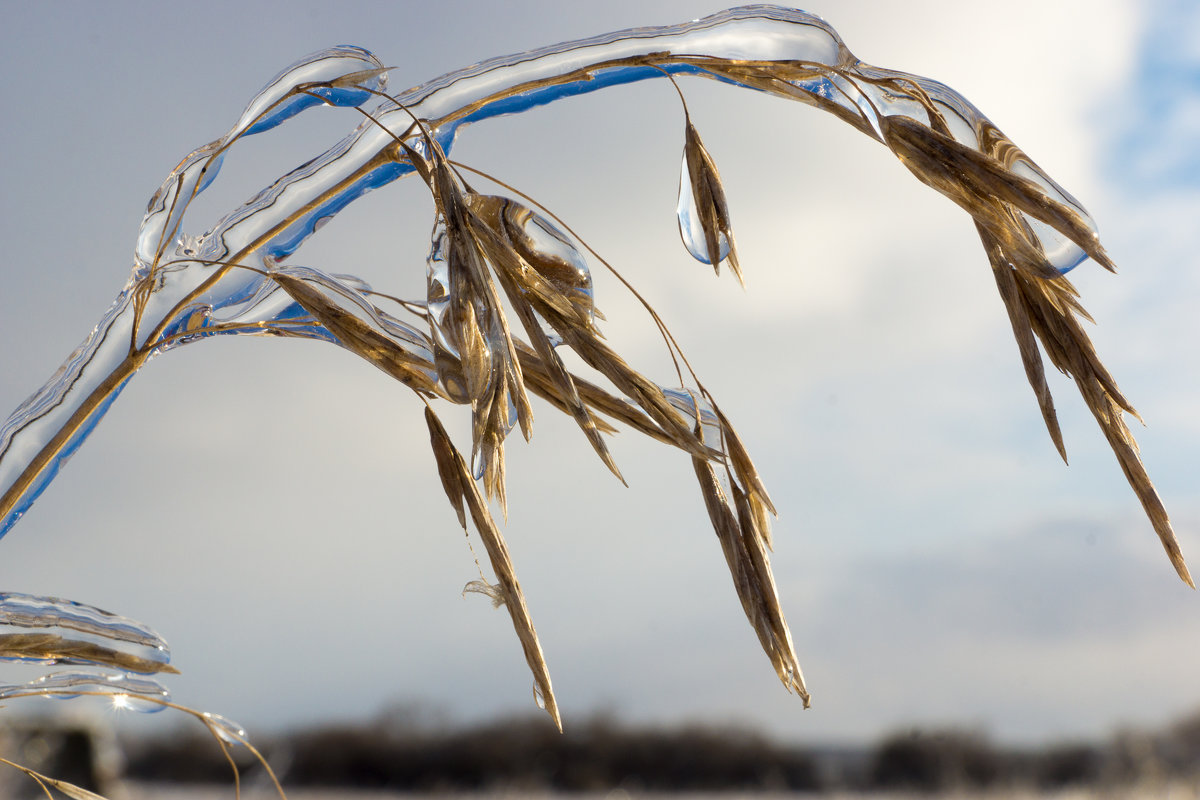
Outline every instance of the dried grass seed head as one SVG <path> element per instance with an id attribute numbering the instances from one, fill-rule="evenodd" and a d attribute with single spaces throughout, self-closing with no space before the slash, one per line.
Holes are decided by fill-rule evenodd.
<path id="1" fill-rule="evenodd" d="M 698 131 L 689 118 L 685 125 L 685 141 L 678 208 L 678 215 L 681 237 L 694 256 L 712 265 L 718 275 L 721 262 L 727 262 L 740 283 L 744 282 L 738 259 L 724 187 L 714 161 L 703 143 Z M 695 226 L 700 227 L 701 237 L 696 236 Z M 698 248 L 698 238 L 703 242 L 702 249 Z"/>

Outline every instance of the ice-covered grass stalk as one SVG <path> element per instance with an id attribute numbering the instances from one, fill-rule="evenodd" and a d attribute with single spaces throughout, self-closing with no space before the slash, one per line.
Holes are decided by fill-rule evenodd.
<path id="1" fill-rule="evenodd" d="M 1192 584 L 1161 501 L 1146 474 L 1123 416 L 1134 412 L 1097 356 L 1079 320 L 1088 318 L 1064 274 L 1089 258 L 1112 270 L 1087 212 L 963 97 L 939 82 L 859 62 L 827 23 L 805 12 L 752 5 L 676 26 L 633 29 L 482 62 L 396 94 L 387 94 L 388 68 L 370 52 L 354 47 L 330 48 L 303 59 L 266 85 L 226 135 L 188 154 L 152 197 L 136 241 L 134 271 L 112 307 L 52 379 L 17 410 L 0 432 L 0 535 L 16 522 L 85 438 L 131 377 L 154 356 L 185 343 L 223 334 L 300 337 L 328 341 L 367 360 L 415 392 L 423 406 L 439 476 L 461 525 L 476 528 L 497 580 L 470 584 L 507 608 L 534 676 L 539 701 L 560 725 L 551 678 L 490 499 L 505 509 L 504 442 L 513 429 L 532 435 L 534 393 L 573 418 L 604 463 L 621 478 L 604 438 L 620 423 L 682 450 L 690 457 L 744 611 L 783 684 L 809 701 L 769 563 L 771 501 L 745 447 L 658 314 L 646 304 L 676 365 L 678 388 L 668 388 L 633 367 L 600 336 L 601 310 L 592 285 L 591 264 L 607 264 L 554 214 L 520 192 L 450 158 L 456 135 L 465 125 L 623 83 L 667 77 L 680 93 L 684 148 L 677 215 L 683 242 L 697 260 L 740 273 L 727 201 L 715 163 L 686 107 L 684 78 L 706 78 L 815 106 L 889 148 L 916 177 L 968 211 L 976 227 L 1010 319 L 1023 363 L 1054 445 L 1065 453 L 1041 357 L 1075 379 L 1180 577 Z M 359 280 L 296 264 L 295 253 L 329 218 L 365 193 L 415 173 L 432 195 L 436 211 L 424 301 L 402 301 Z M 317 104 L 346 107 L 359 124 L 342 142 L 282 177 L 199 236 L 183 227 L 190 202 L 215 179 L 226 150 Z M 434 409 L 446 404 L 470 406 L 470 456 L 451 440 Z M 589 376 L 570 371 L 558 353 L 565 346 L 589 367 Z M 499 187 L 495 195 L 478 191 L 476 181 Z"/>
<path id="2" fill-rule="evenodd" d="M 280 797 L 285 797 L 273 770 L 259 751 L 250 744 L 242 727 L 216 714 L 198 711 L 171 701 L 169 692 L 155 676 L 179 672 L 170 663 L 170 650 L 166 642 L 153 630 L 141 623 L 91 606 L 59 598 L 0 592 L 0 661 L 17 661 L 52 667 L 67 666 L 21 684 L 0 684 L 0 705 L 32 698 L 66 700 L 94 697 L 107 702 L 115 709 L 152 713 L 168 709 L 193 717 L 205 727 L 229 762 L 237 788 L 241 778 L 229 748 L 242 745 L 264 768 Z M 68 797 L 86 800 L 100 796 L 70 783 L 43 774 L 3 757 L 0 763 L 23 772 L 49 796 L 52 788 Z"/>

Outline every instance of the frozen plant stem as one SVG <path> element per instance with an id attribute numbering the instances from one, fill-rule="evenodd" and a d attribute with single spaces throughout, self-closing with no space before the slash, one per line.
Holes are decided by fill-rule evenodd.
<path id="1" fill-rule="evenodd" d="M 628 364 L 601 336 L 586 245 L 556 217 L 519 193 L 486 195 L 470 185 L 480 174 L 449 159 L 458 132 L 470 124 L 619 84 L 667 76 L 684 102 L 684 155 L 677 214 L 683 242 L 694 257 L 717 268 L 724 261 L 741 278 L 727 201 L 713 157 L 703 145 L 678 81 L 686 76 L 707 78 L 812 105 L 888 147 L 913 174 L 970 213 L 983 245 L 1051 439 L 1066 458 L 1041 356 L 1075 380 L 1182 580 L 1192 584 L 1165 510 L 1139 459 L 1123 414 L 1134 412 L 1098 358 L 1079 320 L 1088 318 L 1065 274 L 1088 258 L 1112 270 L 1087 212 L 963 97 L 937 81 L 865 64 L 853 56 L 830 26 L 811 13 L 751 5 L 681 25 L 628 30 L 482 62 L 392 96 L 386 92 L 388 68 L 360 47 L 340 47 L 318 52 L 283 71 L 257 94 L 228 133 L 186 156 L 152 197 L 137 238 L 133 273 L 112 308 L 53 378 L 16 411 L 0 431 L 0 536 L 15 524 L 96 424 L 130 378 L 155 354 L 214 335 L 274 335 L 324 340 L 354 352 L 413 390 L 423 400 L 442 483 L 463 527 L 471 519 L 500 579 L 488 592 L 509 608 L 545 706 L 558 721 L 544 658 L 487 498 L 505 508 L 504 442 L 515 426 L 528 438 L 532 428 L 531 392 L 573 417 L 603 462 L 620 478 L 604 440 L 619 422 L 685 451 L 690 458 L 746 615 L 784 685 L 809 701 L 769 567 L 771 500 L 728 418 L 696 377 L 678 368 L 688 363 L 660 317 L 646 304 L 677 365 L 681 387 L 664 388 Z M 362 194 L 416 172 L 437 208 L 424 303 L 398 301 L 357 279 L 293 264 L 294 253 L 323 223 Z M 243 137 L 268 131 L 306 108 L 322 104 L 353 108 L 360 123 L 343 141 L 279 179 L 199 237 L 182 228 L 190 202 L 216 178 L 225 152 Z M 471 408 L 471 458 L 462 458 L 432 409 L 438 399 Z M 596 374 L 589 378 L 569 371 L 557 353 L 568 347 Z"/>

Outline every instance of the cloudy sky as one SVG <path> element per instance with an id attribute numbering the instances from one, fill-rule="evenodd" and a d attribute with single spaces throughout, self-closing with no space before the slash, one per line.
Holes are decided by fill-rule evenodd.
<path id="1" fill-rule="evenodd" d="M 622 432 L 612 447 L 631 488 L 613 481 L 569 422 L 540 405 L 532 444 L 509 447 L 509 541 L 568 725 L 603 707 L 636 721 L 741 720 L 794 740 L 863 739 L 900 725 L 969 724 L 1014 741 L 1100 734 L 1119 724 L 1157 724 L 1199 708 L 1200 598 L 1179 582 L 1070 381 L 1053 379 L 1071 466 L 1064 467 L 1045 433 L 972 223 L 955 205 L 917 183 L 884 148 L 811 108 L 695 80 L 685 85 L 693 115 L 726 180 L 748 288 L 689 259 L 679 242 L 673 216 L 683 126 L 671 91 L 659 81 L 612 89 L 464 131 L 456 155 L 539 197 L 624 271 L 659 308 L 750 447 L 779 509 L 774 570 L 814 701 L 808 712 L 780 687 L 741 613 L 685 457 Z M 82 600 L 151 623 L 171 642 L 182 675 L 169 681 L 178 701 L 234 717 L 255 731 L 418 704 L 464 721 L 531 707 L 530 678 L 505 614 L 460 588 L 476 576 L 472 555 L 437 484 L 420 407 L 411 394 L 349 354 L 324 344 L 239 338 L 185 347 L 149 364 L 26 518 L 0 542 L 0 588 Z M 145 201 L 183 154 L 223 133 L 262 84 L 297 57 L 336 43 L 365 45 L 391 66 L 397 89 L 491 56 L 630 26 L 679 22 L 720 9 L 712 0 L 573 5 L 531 1 L 503 3 L 258 4 L 208 3 L 202 15 L 164 4 L 9 6 L 1 41 L 0 200 L 0 408 L 16 408 L 83 338 L 124 283 Z M 940 79 L 963 93 L 1090 210 L 1120 275 L 1085 264 L 1072 275 L 1094 317 L 1097 348 L 1149 425 L 1134 431 L 1195 570 L 1200 562 L 1199 272 L 1192 268 L 1200 187 L 1200 16 L 1189 2 L 1011 2 L 999 7 L 925 0 L 897 4 L 832 0 L 820 12 L 864 61 Z M 378 287 L 411 295 L 422 285 L 431 203 L 408 181 L 360 200 L 303 248 L 293 262 L 366 277 Z M 190 221 L 196 233 L 279 174 L 325 149 L 358 121 L 350 111 L 317 110 L 235 151 Z M 671 382 L 648 323 L 603 280 L 596 290 L 608 337 L 645 371 Z"/>

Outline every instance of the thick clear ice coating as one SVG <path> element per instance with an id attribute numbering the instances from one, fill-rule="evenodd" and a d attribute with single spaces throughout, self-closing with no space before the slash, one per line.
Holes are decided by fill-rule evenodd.
<path id="1" fill-rule="evenodd" d="M 89 605 L 59 598 L 0 592 L 0 660 L 27 661 L 46 664 L 80 664 L 120 666 L 130 671 L 150 674 L 169 669 L 170 651 L 165 641 L 153 630 L 141 623 Z"/>
<path id="2" fill-rule="evenodd" d="M 79 669 L 50 672 L 24 684 L 0 684 L 0 700 L 37 696 L 70 700 L 85 695 L 106 697 L 118 707 L 145 712 L 161 711 L 171 696 L 151 674 L 173 671 L 168 644 L 154 631 L 141 623 L 92 606 L 60 598 L 13 593 L 0 593 L 0 660 L 42 665 L 71 665 Z"/>
<path id="3" fill-rule="evenodd" d="M 108 699 L 113 707 L 145 713 L 155 713 L 165 709 L 170 699 L 170 693 L 154 679 L 122 673 L 103 673 L 95 671 L 61 671 L 47 674 L 23 684 L 0 684 L 0 701 L 32 697 L 39 697 L 62 700 L 71 700 L 86 696 L 97 696 Z"/>
<path id="4" fill-rule="evenodd" d="M 745 6 L 679 25 L 632 29 L 493 59 L 447 74 L 386 100 L 344 140 L 281 178 L 223 217 L 209 232 L 197 236 L 182 229 L 190 201 L 216 179 L 224 153 L 242 137 L 265 132 L 317 103 L 358 108 L 384 92 L 387 74 L 382 62 L 364 49 L 345 46 L 321 51 L 282 71 L 257 94 L 225 136 L 186 155 L 152 197 L 137 237 L 131 278 L 90 335 L 49 380 L 14 412 L 0 431 L 0 536 L 14 525 L 88 435 L 134 373 L 153 356 L 181 344 L 219 334 L 282 335 L 320 339 L 345 346 L 345 336 L 329 330 L 329 316 L 318 318 L 279 286 L 273 275 L 323 223 L 358 197 L 414 172 L 412 162 L 397 145 L 399 136 L 418 152 L 426 152 L 413 126 L 413 116 L 422 119 L 433 139 L 448 153 L 462 126 L 615 85 L 671 75 L 704 77 L 799 101 L 829 112 L 890 147 L 923 180 L 972 212 L 976 198 L 923 169 L 930 147 L 951 151 L 955 145 L 998 161 L 1038 203 L 1013 206 L 1023 253 L 1064 274 L 1094 252 L 1095 227 L 1081 206 L 996 129 L 971 103 L 942 83 L 858 62 L 829 25 L 813 14 L 770 6 Z M 408 323 L 377 307 L 378 297 L 363 282 L 313 271 L 300 280 L 349 314 L 361 314 L 370 330 L 411 354 L 413 362 L 403 368 L 376 359 L 377 366 L 417 383 L 439 380 L 432 353 L 447 345 L 423 308 L 403 307 L 415 319 Z M 681 227 L 693 255 L 708 261 L 689 203 L 681 202 Z M 937 136 L 913 138 L 901 119 Z M 455 387 L 438 384 L 442 395 L 462 399 Z M 1068 217 L 1075 228 L 1065 231 L 1059 220 Z M 1049 205 L 1057 217 L 1038 210 Z"/>

